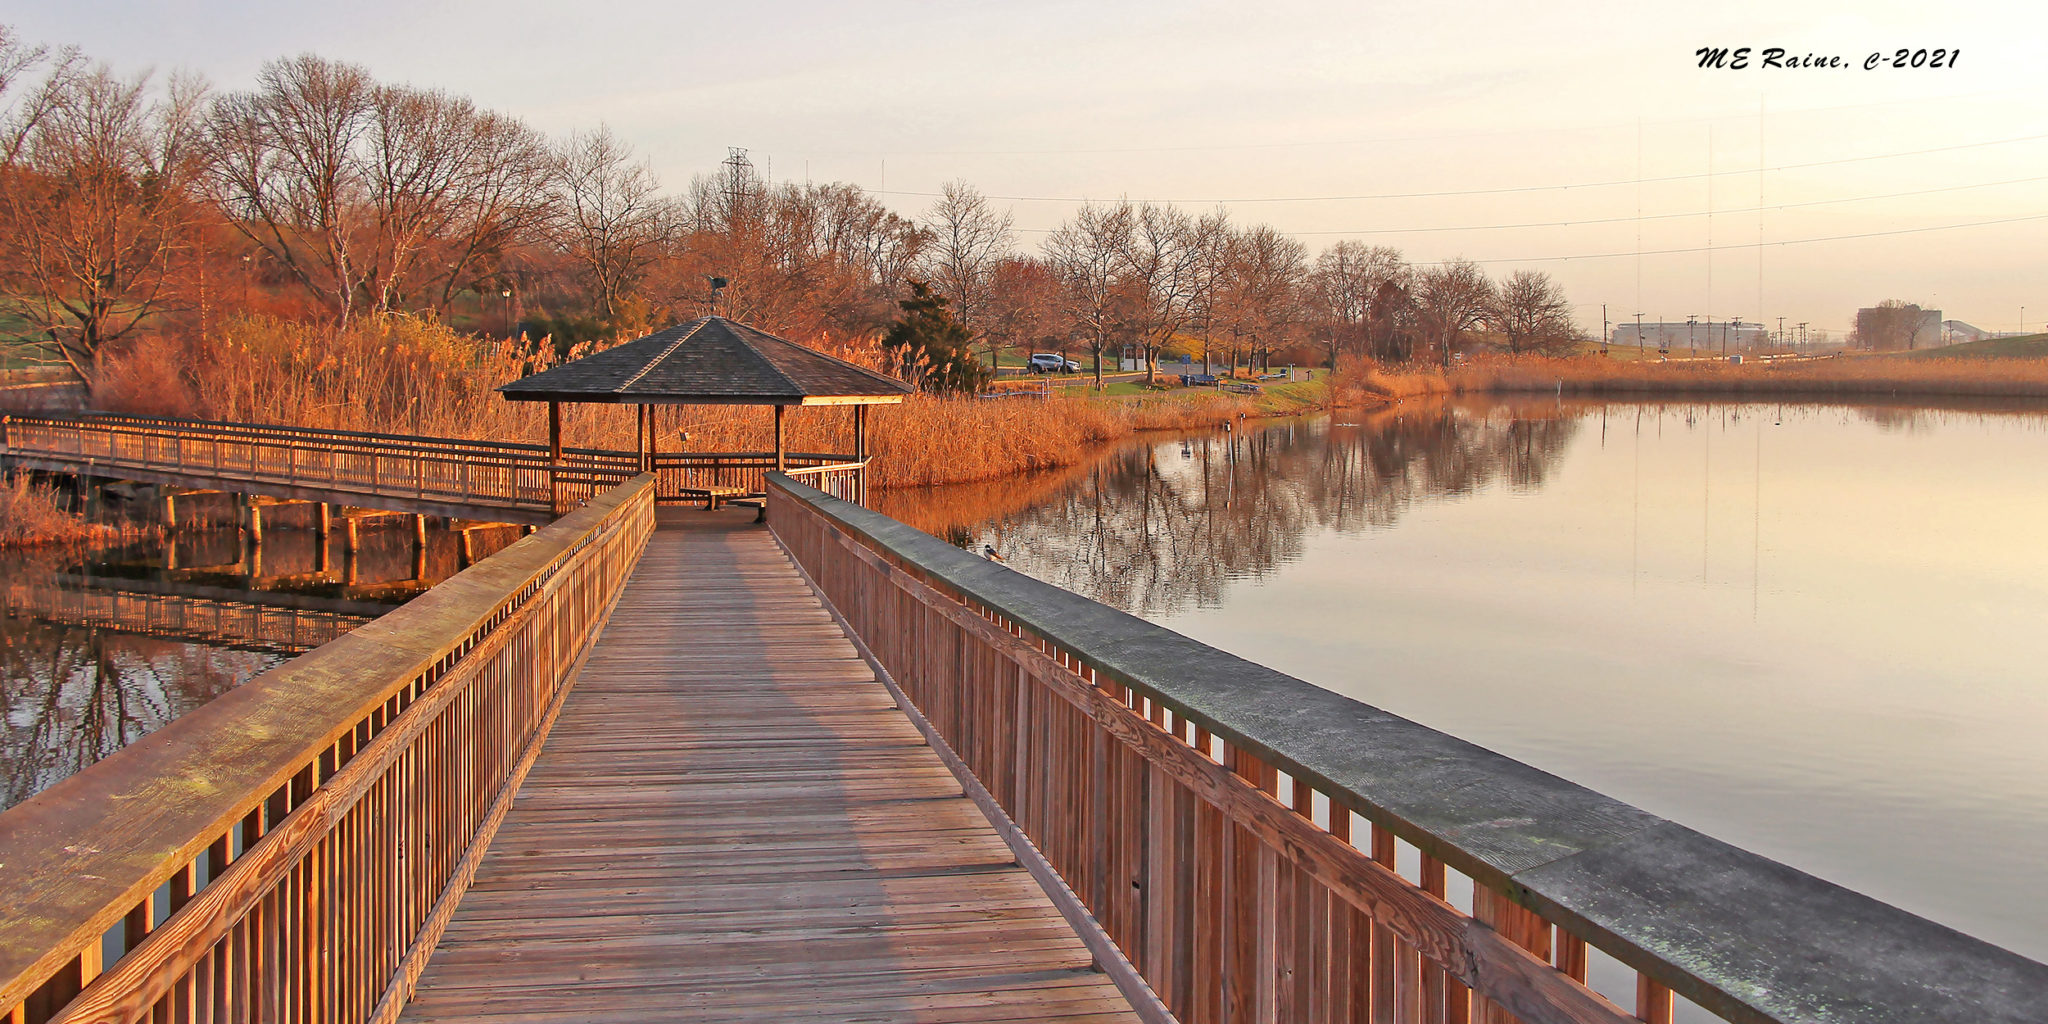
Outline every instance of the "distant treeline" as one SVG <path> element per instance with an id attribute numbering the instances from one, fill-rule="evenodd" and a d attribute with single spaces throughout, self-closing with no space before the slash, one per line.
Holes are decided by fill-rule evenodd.
<path id="1" fill-rule="evenodd" d="M 1312 258 L 1303 243 L 1265 225 L 1236 225 L 1223 210 L 1199 216 L 1169 206 L 1124 202 L 1084 206 L 1031 254 L 1020 249 L 1010 218 L 965 182 L 956 182 L 917 220 L 896 214 L 855 185 L 767 182 L 741 152 L 673 193 L 627 143 L 604 126 L 558 139 L 445 91 L 378 81 L 363 67 L 307 55 L 266 63 L 250 88 L 224 92 L 186 75 L 123 74 L 78 52 L 31 45 L 0 25 L 0 300 L 14 336 L 48 341 L 47 350 L 90 379 L 106 349 L 141 334 L 204 335 L 234 312 L 339 324 L 386 312 L 432 316 L 478 334 L 554 340 L 557 352 L 710 311 L 714 278 L 726 281 L 716 311 L 828 347 L 868 343 L 889 327 L 912 279 L 930 284 L 988 360 L 1005 351 L 1191 353 L 1234 364 L 1331 361 L 1346 351 L 1386 361 L 1437 360 L 1482 341 L 1513 351 L 1560 349 L 1577 337 L 1562 291 L 1544 274 L 1522 271 L 1495 282 L 1470 261 L 1412 267 L 1396 249 L 1340 241 Z"/>

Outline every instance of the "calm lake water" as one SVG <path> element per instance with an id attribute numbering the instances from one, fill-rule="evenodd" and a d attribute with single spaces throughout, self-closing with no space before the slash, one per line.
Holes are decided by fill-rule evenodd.
<path id="1" fill-rule="evenodd" d="M 365 527 L 353 561 L 344 550 L 339 522 L 323 546 L 316 531 L 292 526 L 310 507 L 278 506 L 260 546 L 235 529 L 182 532 L 166 542 L 109 546 L 82 551 L 0 554 L 0 810 L 20 802 L 289 658 L 396 606 L 459 569 L 460 536 L 438 527 L 430 528 L 424 553 L 416 549 L 409 519 L 387 519 L 383 528 Z M 480 558 L 516 538 L 514 527 L 480 533 L 473 551 Z"/>
<path id="2" fill-rule="evenodd" d="M 2048 672 L 2048 406 L 2013 411 L 1760 404 L 1598 404 L 1546 402 L 1425 406 L 1252 427 L 1231 435 L 1135 444 L 1093 465 L 1027 483 L 890 496 L 887 510 L 975 550 L 990 543 L 1018 570 L 1153 620 L 1197 639 L 1486 746 L 1646 809 L 2035 958 L 2048 959 Z"/>

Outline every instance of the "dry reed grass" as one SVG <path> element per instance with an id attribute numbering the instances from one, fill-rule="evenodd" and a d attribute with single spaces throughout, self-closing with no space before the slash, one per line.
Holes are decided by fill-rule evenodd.
<path id="1" fill-rule="evenodd" d="M 226 320 L 198 344 L 148 337 L 108 360 L 93 397 L 97 406 L 115 411 L 301 426 L 533 442 L 545 440 L 545 409 L 537 403 L 507 403 L 492 389 L 539 367 L 509 344 L 476 340 L 430 320 L 393 316 L 364 320 L 345 328 L 251 316 Z M 878 407 L 870 416 L 869 451 L 876 458 L 873 482 L 883 488 L 973 481 L 1074 464 L 1100 444 L 1144 431 L 1202 427 L 1268 411 L 1245 397 L 1207 393 L 1169 394 L 1111 401 L 1078 397 L 982 399 L 914 396 L 899 406 Z M 763 451 L 772 447 L 772 412 L 763 406 L 678 406 L 658 410 L 662 450 Z M 628 406 L 564 406 L 564 442 L 571 447 L 630 449 L 635 445 L 635 411 Z M 852 446 L 851 412 L 843 408 L 794 409 L 788 414 L 789 447 L 797 451 L 847 452 Z M 834 353 L 862 362 L 860 351 Z"/>
<path id="2" fill-rule="evenodd" d="M 0 549 L 84 542 L 112 537 L 115 532 L 112 527 L 88 522 L 85 518 L 65 510 L 63 498 L 55 488 L 35 481 L 26 473 L 15 473 L 0 482 Z"/>
<path id="3" fill-rule="evenodd" d="M 1735 365 L 1722 361 L 1675 362 L 1667 363 L 1610 360 L 1596 357 L 1483 360 L 1454 369 L 1443 381 L 1455 393 L 1549 392 L 1588 395 L 1756 395 L 1836 397 L 2048 397 L 2048 359 L 1982 360 L 1845 356 L 1835 358 Z"/>
<path id="4" fill-rule="evenodd" d="M 1173 395 L 1114 401 L 1074 397 L 993 400 L 916 395 L 899 405 L 875 407 L 869 417 L 869 452 L 874 461 L 871 480 L 877 488 L 915 487 L 976 481 L 1071 465 L 1088 458 L 1099 445 L 1144 431 L 1206 428 L 1263 411 L 1253 402 L 1231 395 L 1205 394 L 1195 396 Z M 763 451 L 772 446 L 772 414 L 766 408 L 682 406 L 659 411 L 662 447 L 694 450 Z M 794 451 L 847 452 L 852 448 L 852 413 L 844 408 L 791 409 L 786 420 L 789 447 Z M 585 408 L 565 427 L 576 443 L 614 447 L 632 446 L 632 412 L 624 409 Z"/>

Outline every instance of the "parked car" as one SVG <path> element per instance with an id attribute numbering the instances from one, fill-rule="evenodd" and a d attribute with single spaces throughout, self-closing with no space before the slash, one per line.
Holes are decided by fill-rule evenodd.
<path id="1" fill-rule="evenodd" d="M 1056 353 L 1034 353 L 1029 357 L 1028 365 L 1031 372 L 1046 373 L 1075 373 L 1080 369 L 1079 364 Z"/>

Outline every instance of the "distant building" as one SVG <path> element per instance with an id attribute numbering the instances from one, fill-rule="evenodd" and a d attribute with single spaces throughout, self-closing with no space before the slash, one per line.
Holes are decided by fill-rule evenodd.
<path id="1" fill-rule="evenodd" d="M 1941 322 L 1944 343 L 1952 344 L 1981 341 L 1997 336 L 1994 332 L 1988 331 L 1962 321 L 1950 319 Z"/>
<path id="2" fill-rule="evenodd" d="M 1610 346 L 1679 350 L 1691 348 L 1734 351 L 1760 347 L 1767 343 L 1768 333 L 1762 325 L 1746 322 L 1735 323 L 1698 321 L 1693 323 L 1679 322 L 1624 322 L 1614 327 L 1609 340 Z"/>

